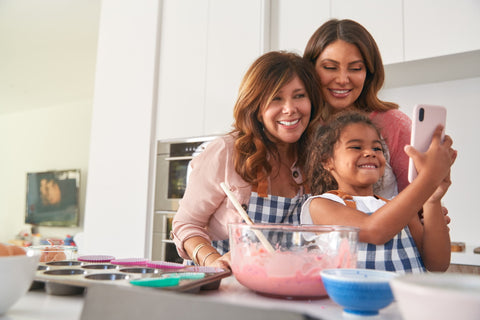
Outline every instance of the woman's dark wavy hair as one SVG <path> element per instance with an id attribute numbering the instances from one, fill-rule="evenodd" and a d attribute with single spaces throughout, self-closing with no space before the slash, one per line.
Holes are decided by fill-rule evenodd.
<path id="1" fill-rule="evenodd" d="M 314 124 L 319 120 L 319 109 L 323 104 L 319 84 L 318 76 L 313 66 L 296 53 L 281 51 L 272 51 L 261 56 L 250 66 L 241 83 L 237 100 L 234 109 L 234 123 L 232 132 L 236 138 L 234 149 L 235 155 L 235 168 L 238 174 L 246 181 L 252 184 L 256 184 L 271 174 L 272 168 L 267 159 L 267 154 L 275 158 L 279 156 L 276 144 L 268 138 L 263 129 L 263 125 L 259 120 L 259 116 L 277 94 L 279 90 L 296 76 L 302 81 L 311 103 L 311 113 L 309 126 L 296 144 L 298 159 L 297 165 L 303 168 L 305 161 L 305 155 L 308 137 Z"/>
<path id="2" fill-rule="evenodd" d="M 306 172 L 311 193 L 315 196 L 329 191 L 338 189 L 338 183 L 331 174 L 324 166 L 334 155 L 334 149 L 336 144 L 339 140 L 342 132 L 348 125 L 360 123 L 372 127 L 377 133 L 380 138 L 381 136 L 380 131 L 371 120 L 366 113 L 358 111 L 343 111 L 336 114 L 333 118 L 327 125 L 319 126 L 316 132 L 312 135 L 312 139 L 308 151 L 309 155 L 306 164 Z M 382 139 L 383 150 L 386 150 Z"/>
<path id="3" fill-rule="evenodd" d="M 381 101 L 377 95 L 384 83 L 385 73 L 380 52 L 374 39 L 368 31 L 360 24 L 352 20 L 346 19 L 342 20 L 332 19 L 323 24 L 313 33 L 306 46 L 303 57 L 315 66 L 318 58 L 328 45 L 338 40 L 342 40 L 356 46 L 362 54 L 367 70 L 366 78 L 362 92 L 355 103 L 355 107 L 359 110 L 367 112 L 378 111 L 386 111 L 392 109 L 398 109 L 398 105 L 394 103 L 390 102 Z M 325 121 L 333 113 L 325 107 L 322 111 L 322 117 Z"/>

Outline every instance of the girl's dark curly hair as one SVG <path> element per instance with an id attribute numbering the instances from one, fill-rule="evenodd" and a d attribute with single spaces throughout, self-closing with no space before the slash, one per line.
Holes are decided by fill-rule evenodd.
<path id="1" fill-rule="evenodd" d="M 342 132 L 348 125 L 360 123 L 372 127 L 377 133 L 380 138 L 381 136 L 380 131 L 365 113 L 357 111 L 344 111 L 335 115 L 333 119 L 327 125 L 319 126 L 316 132 L 312 135 L 312 139 L 310 143 L 306 165 L 306 173 L 309 178 L 308 182 L 312 195 L 318 195 L 329 191 L 338 189 L 338 183 L 331 174 L 324 166 L 334 155 L 334 149 L 336 144 L 339 140 Z M 384 141 L 382 140 L 382 149 L 385 150 Z"/>

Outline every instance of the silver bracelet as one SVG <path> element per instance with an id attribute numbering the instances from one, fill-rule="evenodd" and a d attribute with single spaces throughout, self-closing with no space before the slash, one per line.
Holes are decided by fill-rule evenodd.
<path id="1" fill-rule="evenodd" d="M 218 253 L 216 250 L 215 251 L 211 251 L 211 252 L 204 256 L 202 263 L 202 266 L 205 266 L 205 263 L 208 257 L 213 254 Z"/>
<path id="2" fill-rule="evenodd" d="M 192 259 L 195 265 L 199 265 L 197 258 L 197 255 L 200 249 L 208 244 L 205 243 L 201 243 L 195 247 L 192 254 Z"/>

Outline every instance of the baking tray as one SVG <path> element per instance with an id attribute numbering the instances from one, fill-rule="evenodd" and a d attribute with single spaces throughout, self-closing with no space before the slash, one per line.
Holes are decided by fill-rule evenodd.
<path id="1" fill-rule="evenodd" d="M 214 290 L 219 288 L 222 279 L 231 275 L 231 271 L 217 268 L 194 266 L 186 266 L 182 268 L 174 269 L 163 269 L 140 265 L 136 266 L 128 265 L 114 264 L 110 262 L 87 262 L 75 260 L 67 260 L 63 261 L 41 262 L 38 266 L 31 289 L 37 289 L 42 288 L 42 283 L 46 293 L 54 295 L 66 295 L 83 294 L 84 290 L 89 287 L 99 285 L 126 286 L 137 286 L 130 283 L 130 281 L 135 280 L 148 279 L 155 280 L 168 277 L 180 279 L 177 285 L 161 287 L 154 287 L 144 286 L 148 289 L 156 289 L 180 292 L 197 293 L 201 290 Z M 204 275 L 203 279 L 197 277 Z"/>

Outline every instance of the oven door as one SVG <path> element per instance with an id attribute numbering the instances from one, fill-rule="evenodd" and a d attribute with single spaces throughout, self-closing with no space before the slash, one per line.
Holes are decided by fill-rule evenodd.
<path id="1" fill-rule="evenodd" d="M 177 211 L 179 202 L 184 195 L 190 170 L 190 162 L 193 158 L 204 150 L 212 138 L 205 138 L 206 140 L 200 140 L 184 142 L 159 142 L 157 148 L 157 165 L 156 180 L 155 203 L 155 210 L 172 211 Z"/>
<path id="2" fill-rule="evenodd" d="M 157 180 L 155 195 L 155 211 L 161 210 L 164 211 L 177 211 L 179 202 L 185 192 L 187 175 L 189 164 L 193 156 L 174 157 L 170 157 L 166 155 L 159 155 L 157 158 L 157 165 L 156 182 Z"/>
<path id="3" fill-rule="evenodd" d="M 159 141 L 157 147 L 156 181 L 155 186 L 155 203 L 152 253 L 152 257 L 157 260 L 173 261 L 175 262 L 184 260 L 178 256 L 175 245 L 170 238 L 171 223 L 174 216 L 179 207 L 179 202 L 185 192 L 188 176 L 190 172 L 190 161 L 197 155 L 203 151 L 208 143 L 215 138 L 214 136 L 205 138 L 194 138 L 188 141 Z"/>
<path id="4" fill-rule="evenodd" d="M 181 263 L 183 262 L 183 258 L 178 255 L 174 242 L 170 239 L 170 235 L 174 213 L 158 211 L 156 212 L 154 217 L 153 236 L 152 256 L 152 260 L 157 261 L 165 261 Z"/>

